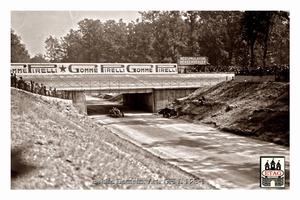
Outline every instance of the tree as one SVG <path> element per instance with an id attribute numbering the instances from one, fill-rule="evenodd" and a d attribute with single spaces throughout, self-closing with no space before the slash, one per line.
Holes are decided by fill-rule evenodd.
<path id="1" fill-rule="evenodd" d="M 62 62 L 73 62 L 77 63 L 84 62 L 84 49 L 82 43 L 82 37 L 80 31 L 74 31 L 72 28 L 67 35 L 65 37 L 61 38 L 61 46 L 63 54 Z"/>
<path id="2" fill-rule="evenodd" d="M 152 59 L 156 62 L 177 62 L 178 57 L 182 54 L 184 54 L 185 49 L 187 46 L 187 38 L 185 33 L 186 25 L 183 20 L 180 11 L 150 11 L 148 12 L 141 12 L 142 17 L 142 21 L 145 25 L 146 31 L 144 31 L 144 36 L 150 38 L 149 44 L 149 48 L 151 51 Z"/>
<path id="3" fill-rule="evenodd" d="M 45 58 L 45 56 L 41 53 L 36 54 L 33 58 L 30 59 L 30 63 L 47 63 L 48 62 Z"/>
<path id="4" fill-rule="evenodd" d="M 121 18 L 117 24 L 114 20 L 109 20 L 104 23 L 104 28 L 103 26 L 104 31 L 103 36 L 103 44 L 105 48 L 103 52 L 101 52 L 101 53 L 107 62 L 122 62 L 126 61 L 125 52 L 126 52 L 127 40 L 127 30 L 126 25 Z"/>
<path id="5" fill-rule="evenodd" d="M 126 47 L 127 51 L 128 59 L 132 62 L 144 63 L 151 62 L 156 62 L 155 58 L 154 57 L 154 52 L 152 44 L 153 42 L 153 38 L 151 32 L 150 22 L 146 21 L 147 20 L 142 19 L 142 21 L 137 20 L 136 22 L 132 22 L 128 24 L 127 49 Z"/>
<path id="6" fill-rule="evenodd" d="M 242 31 L 244 38 L 247 42 L 250 48 L 250 68 L 254 67 L 254 64 L 261 65 L 265 68 L 267 64 L 267 60 L 268 54 L 272 60 L 276 59 L 273 54 L 278 51 L 275 48 L 269 49 L 269 44 L 273 44 L 272 47 L 276 46 L 274 42 L 275 41 L 280 44 L 284 44 L 285 48 L 284 52 L 289 52 L 288 47 L 289 49 L 288 41 L 289 43 L 289 15 L 287 12 L 279 11 L 245 11 L 243 17 L 241 21 L 242 25 Z M 259 55 L 258 59 L 255 55 Z M 282 47 L 276 47 L 281 48 Z"/>
<path id="7" fill-rule="evenodd" d="M 105 35 L 104 27 L 103 23 L 99 20 L 87 19 L 85 19 L 79 22 L 78 21 L 79 30 L 78 30 L 81 36 L 80 43 L 82 45 L 82 49 L 83 58 L 82 62 L 88 62 L 86 63 L 97 62 L 108 62 L 105 57 L 105 51 L 107 47 L 107 46 L 104 45 L 104 33 Z"/>
<path id="8" fill-rule="evenodd" d="M 274 18 L 274 24 L 270 29 L 270 33 L 268 42 L 267 61 L 267 65 L 268 63 L 272 65 L 277 63 L 278 65 L 289 64 L 290 56 L 289 57 L 290 41 L 289 37 L 290 33 L 290 29 L 288 14 L 287 12 L 279 11 L 281 12 L 277 12 L 276 16 Z"/>
<path id="9" fill-rule="evenodd" d="M 263 36 L 263 67 L 266 67 L 266 60 L 268 48 L 268 44 L 271 27 L 274 25 L 274 19 L 277 13 L 274 11 L 264 11 L 266 12 L 261 12 L 260 16 L 261 24 L 261 32 Z"/>
<path id="10" fill-rule="evenodd" d="M 244 48 L 244 44 L 242 40 L 242 35 L 240 31 L 240 21 L 242 16 L 242 12 L 238 11 L 226 12 L 227 11 L 222 11 L 218 13 L 220 13 L 221 19 L 219 22 L 221 24 L 219 28 L 220 32 L 219 36 L 220 40 L 220 44 L 222 44 L 221 49 L 221 61 L 222 65 L 229 66 L 236 65 L 240 65 L 241 59 L 242 61 L 240 50 Z"/>
<path id="11" fill-rule="evenodd" d="M 260 15 L 261 11 L 245 11 L 243 17 L 241 21 L 243 35 L 245 40 L 247 43 L 250 49 L 250 68 L 253 68 L 255 63 L 255 57 L 254 48 L 257 37 L 261 29 L 260 25 Z"/>
<path id="12" fill-rule="evenodd" d="M 49 62 L 61 62 L 61 60 L 63 57 L 63 53 L 59 40 L 57 38 L 50 36 L 48 39 L 47 37 L 45 41 L 46 47 L 45 45 L 46 50 L 46 54 L 45 57 L 51 61 Z"/>
<path id="13" fill-rule="evenodd" d="M 185 18 L 185 21 L 189 28 L 187 30 L 188 45 L 188 49 L 187 54 L 191 56 L 194 56 L 199 55 L 200 48 L 199 44 L 197 40 L 199 32 L 200 23 L 201 23 L 200 11 L 187 11 L 182 13 Z"/>
<path id="14" fill-rule="evenodd" d="M 224 20 L 225 17 L 218 11 L 203 11 L 198 13 L 199 17 L 199 23 L 197 31 L 198 35 L 197 34 L 197 39 L 199 47 L 199 54 L 205 55 L 205 56 L 209 57 L 209 61 L 211 65 L 217 66 L 221 65 L 222 57 L 223 59 L 226 55 L 227 57 L 227 53 L 224 49 L 224 42 L 225 44 L 224 38 L 226 40 L 224 36 L 225 31 Z"/>
<path id="15" fill-rule="evenodd" d="M 15 34 L 14 30 L 11 29 L 11 63 L 14 63 L 29 62 L 30 58 L 30 56 L 27 49 L 25 45 L 21 43 L 21 37 L 16 34 Z"/>

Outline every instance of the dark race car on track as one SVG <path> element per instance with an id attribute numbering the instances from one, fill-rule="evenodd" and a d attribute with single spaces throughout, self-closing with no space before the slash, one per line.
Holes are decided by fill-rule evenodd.
<path id="1" fill-rule="evenodd" d="M 124 117 L 124 112 L 120 111 L 121 110 L 115 107 L 114 106 L 111 110 L 110 108 L 109 115 L 112 117 Z"/>
<path id="2" fill-rule="evenodd" d="M 172 116 L 176 116 L 177 114 L 177 113 L 174 108 L 169 108 L 168 107 L 158 110 L 159 111 L 156 113 L 161 114 L 164 115 L 162 116 L 168 118 Z"/>

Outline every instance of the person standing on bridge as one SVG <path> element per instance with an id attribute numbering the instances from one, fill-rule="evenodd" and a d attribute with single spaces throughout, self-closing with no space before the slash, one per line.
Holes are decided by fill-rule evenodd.
<path id="1" fill-rule="evenodd" d="M 16 83 L 15 82 L 15 78 L 14 73 L 11 73 L 11 87 L 15 87 Z"/>
<path id="2" fill-rule="evenodd" d="M 30 80 L 30 90 L 32 94 L 34 91 L 34 81 Z"/>
<path id="3" fill-rule="evenodd" d="M 35 83 L 34 92 L 36 94 L 38 94 L 40 89 L 40 87 L 38 83 Z"/>
<path id="4" fill-rule="evenodd" d="M 49 87 L 48 94 L 50 96 L 52 96 L 52 87 Z"/>
<path id="5" fill-rule="evenodd" d="M 57 93 L 56 95 L 56 88 L 53 88 L 53 93 L 52 91 L 53 97 L 56 97 Z"/>
<path id="6" fill-rule="evenodd" d="M 39 94 L 42 95 L 44 95 L 44 85 L 42 83 L 41 86 L 39 90 Z"/>
<path id="7" fill-rule="evenodd" d="M 15 72 L 14 74 L 14 86 L 16 89 L 17 85 L 17 78 Z"/>
<path id="8" fill-rule="evenodd" d="M 22 77 L 21 76 L 18 82 L 18 88 L 24 90 L 24 81 Z"/>
<path id="9" fill-rule="evenodd" d="M 44 95 L 47 96 L 48 96 L 46 86 L 44 84 L 43 92 L 44 90 Z"/>

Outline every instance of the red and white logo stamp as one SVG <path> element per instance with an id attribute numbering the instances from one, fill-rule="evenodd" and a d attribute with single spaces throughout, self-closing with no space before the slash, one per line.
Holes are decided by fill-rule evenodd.
<path id="1" fill-rule="evenodd" d="M 285 170 L 284 172 L 285 166 L 285 157 L 283 156 L 261 156 L 260 159 L 260 187 L 265 187 L 263 188 L 270 187 L 268 188 L 281 187 L 285 187 Z"/>

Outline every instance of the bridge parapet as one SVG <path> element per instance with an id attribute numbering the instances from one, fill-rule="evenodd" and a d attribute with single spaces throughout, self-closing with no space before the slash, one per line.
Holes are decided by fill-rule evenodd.
<path id="1" fill-rule="evenodd" d="M 89 90 L 113 91 L 122 90 L 142 90 L 156 88 L 154 89 L 173 88 L 185 88 L 192 87 L 190 88 L 199 87 L 211 86 L 227 80 L 224 78 L 207 78 L 205 79 L 183 79 L 155 80 L 122 80 L 124 81 L 116 80 L 105 80 L 93 81 L 95 80 L 87 81 L 82 81 L 60 82 L 56 82 L 46 83 L 53 88 L 55 88 L 58 90 L 70 90 L 74 89 Z"/>
<path id="2" fill-rule="evenodd" d="M 36 82 L 34 83 L 42 83 L 48 87 L 56 88 L 58 90 L 104 90 L 108 91 L 111 90 L 122 90 L 147 89 L 174 88 L 201 87 L 208 86 L 212 86 L 221 82 L 226 81 L 232 80 L 235 74 L 178 74 L 174 75 L 108 75 L 41 75 L 24 75 L 23 78 L 25 80 L 31 80 Z"/>

